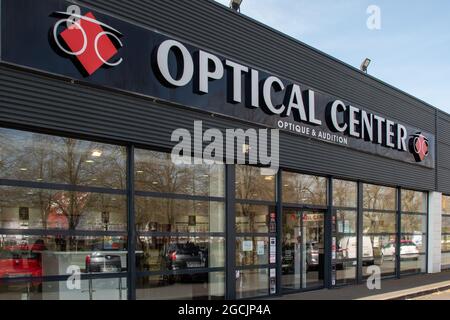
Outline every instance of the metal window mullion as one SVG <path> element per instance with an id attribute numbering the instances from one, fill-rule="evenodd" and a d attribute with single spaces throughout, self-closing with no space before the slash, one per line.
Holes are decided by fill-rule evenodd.
<path id="1" fill-rule="evenodd" d="M 358 188 L 357 195 L 358 199 L 357 218 L 357 283 L 362 283 L 363 277 L 362 269 L 363 259 L 363 183 L 358 181 Z"/>
<path id="2" fill-rule="evenodd" d="M 226 259 L 226 300 L 236 300 L 236 259 L 235 255 L 236 247 L 235 240 L 236 242 L 235 215 L 236 217 L 235 208 L 235 165 L 226 165 L 225 169 L 226 173 L 225 177 L 226 183 Z"/>
<path id="3" fill-rule="evenodd" d="M 23 180 L 0 179 L 0 186 L 6 187 L 17 188 L 21 188 L 36 189 L 54 191 L 82 192 L 95 193 L 101 194 L 120 195 L 126 195 L 126 190 L 118 189 L 103 187 L 87 186 L 45 182 L 39 182 Z"/>
<path id="4" fill-rule="evenodd" d="M 333 232 L 332 228 L 333 214 L 333 180 L 330 176 L 328 179 L 328 193 L 327 197 L 328 203 L 328 209 L 325 215 L 324 220 L 324 267 L 324 284 L 326 288 L 330 289 L 333 284 L 332 282 L 334 269 L 333 266 L 332 256 Z"/>
<path id="5" fill-rule="evenodd" d="M 276 208 L 276 230 L 277 234 L 276 239 L 276 265 L 277 263 L 276 270 L 276 287 L 277 295 L 282 295 L 282 236 L 283 238 L 282 231 L 282 214 L 283 216 L 282 195 L 283 186 L 282 177 L 282 170 L 280 169 L 277 175 L 277 183 L 276 188 L 277 186 L 276 201 L 277 201 Z M 269 260 L 270 258 L 270 242 L 269 244 Z"/>
<path id="6" fill-rule="evenodd" d="M 401 251 L 400 253 L 401 245 L 401 216 L 402 210 L 401 212 L 402 207 L 401 198 L 401 188 L 399 187 L 398 186 L 396 195 L 397 209 L 397 221 L 396 219 L 397 226 L 396 247 L 396 277 L 400 279 L 401 269 Z"/>
<path id="7" fill-rule="evenodd" d="M 127 200 L 128 224 L 128 247 L 127 264 L 128 276 L 127 280 L 128 294 L 128 300 L 136 300 L 136 232 L 135 223 L 134 200 L 134 146 L 132 145 L 127 148 L 128 157 L 127 166 L 127 185 L 128 189 Z"/>

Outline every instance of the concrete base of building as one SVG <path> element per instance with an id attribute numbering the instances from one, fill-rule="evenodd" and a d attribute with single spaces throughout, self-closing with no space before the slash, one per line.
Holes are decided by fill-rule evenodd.
<path id="1" fill-rule="evenodd" d="M 446 290 L 450 285 L 450 271 L 446 271 L 441 273 L 431 274 L 426 274 L 407 276 L 400 279 L 386 279 L 382 281 L 380 290 L 369 290 L 365 283 L 360 285 L 343 287 L 330 289 L 325 289 L 301 293 L 286 295 L 272 299 L 277 300 L 388 300 L 405 299 L 422 294 L 426 294 L 435 290 Z"/>

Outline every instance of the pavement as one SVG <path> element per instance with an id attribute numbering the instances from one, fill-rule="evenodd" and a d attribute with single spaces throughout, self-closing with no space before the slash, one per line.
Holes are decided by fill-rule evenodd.
<path id="1" fill-rule="evenodd" d="M 439 292 L 442 297 L 446 297 L 450 299 L 450 294 L 446 291 L 450 290 L 450 270 L 435 274 L 426 274 L 409 276 L 405 276 L 400 279 L 385 279 L 381 281 L 381 290 L 369 290 L 365 284 L 341 287 L 330 289 L 324 289 L 313 291 L 284 295 L 280 297 L 272 298 L 275 300 L 405 300 L 416 299 L 430 295 L 435 298 Z"/>
<path id="2" fill-rule="evenodd" d="M 424 301 L 439 300 L 443 300 L 450 301 L 450 290 L 445 290 L 447 291 L 438 291 L 434 293 L 428 295 L 420 296 L 415 298 L 409 299 L 412 300 L 420 300 Z"/>

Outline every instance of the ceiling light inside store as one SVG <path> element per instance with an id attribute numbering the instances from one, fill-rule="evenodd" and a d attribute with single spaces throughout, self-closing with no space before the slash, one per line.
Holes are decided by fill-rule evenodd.
<path id="1" fill-rule="evenodd" d="M 89 163 L 94 163 L 94 160 L 87 160 L 84 162 Z"/>
<path id="2" fill-rule="evenodd" d="M 100 157 L 102 156 L 102 152 L 97 150 L 95 150 L 92 152 L 92 156 L 95 157 Z"/>
<path id="3" fill-rule="evenodd" d="M 29 169 L 25 168 L 20 168 L 20 171 L 27 171 Z"/>
<path id="4" fill-rule="evenodd" d="M 246 144 L 243 144 L 242 147 L 242 153 L 244 154 L 248 154 L 251 149 L 250 145 Z"/>

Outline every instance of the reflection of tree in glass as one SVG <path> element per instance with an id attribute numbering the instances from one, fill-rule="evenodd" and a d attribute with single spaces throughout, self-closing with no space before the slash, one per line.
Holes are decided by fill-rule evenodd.
<path id="1" fill-rule="evenodd" d="M 335 206 L 353 208 L 357 208 L 357 185 L 355 182 L 340 180 L 333 180 L 333 202 Z"/>
<path id="2" fill-rule="evenodd" d="M 162 193 L 169 193 L 195 195 L 203 195 L 207 196 L 211 194 L 210 185 L 212 179 L 211 174 L 214 166 L 210 166 L 203 164 L 176 164 L 172 162 L 170 154 L 144 150 L 136 150 L 135 158 L 136 174 L 136 190 L 147 191 Z"/>
<path id="3" fill-rule="evenodd" d="M 364 218 L 369 222 L 369 226 L 366 225 L 365 233 L 380 233 L 392 230 L 395 226 L 395 214 L 378 212 L 373 212 L 379 210 L 396 210 L 396 189 L 377 185 L 364 185 L 364 194 L 363 198 L 364 208 L 373 211 L 364 211 Z"/>
<path id="4" fill-rule="evenodd" d="M 265 200 L 270 201 L 275 201 L 275 176 L 271 175 L 263 175 L 260 168 L 251 166 L 237 165 L 236 168 L 236 198 L 239 199 Z"/>
<path id="5" fill-rule="evenodd" d="M 126 148 L 98 143 L 40 134 L 6 129 L 0 129 L 0 148 L 1 152 L 0 169 L 2 177 L 11 179 L 79 185 L 97 186 L 124 189 L 126 181 L 125 173 L 126 153 Z"/>
<path id="6" fill-rule="evenodd" d="M 327 186 L 326 188 L 327 183 L 326 178 L 286 172 L 283 176 L 283 201 L 290 203 L 300 203 L 318 205 L 326 205 L 327 201 Z"/>
<path id="7" fill-rule="evenodd" d="M 426 209 L 426 194 L 422 192 L 418 192 L 410 190 L 402 190 L 402 211 L 404 212 L 425 213 Z"/>

